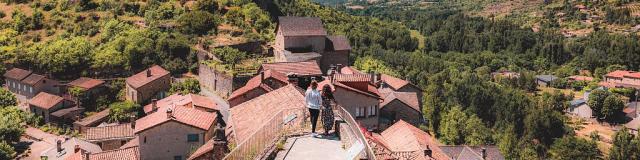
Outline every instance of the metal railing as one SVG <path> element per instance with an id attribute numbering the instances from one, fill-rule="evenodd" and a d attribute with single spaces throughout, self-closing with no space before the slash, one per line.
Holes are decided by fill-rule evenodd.
<path id="1" fill-rule="evenodd" d="M 284 109 L 277 113 L 260 128 L 243 141 L 238 144 L 234 149 L 224 157 L 224 160 L 244 160 L 261 159 L 268 154 L 266 154 L 270 148 L 274 146 L 281 137 L 304 128 L 305 122 L 307 117 L 306 112 L 306 108 L 297 108 L 293 109 Z"/>
<path id="2" fill-rule="evenodd" d="M 365 146 L 364 150 L 364 156 L 366 157 L 361 157 L 361 159 L 376 160 L 376 156 L 373 151 L 371 146 L 370 145 L 367 141 L 363 132 L 359 125 L 348 111 L 343 107 L 337 104 L 334 108 L 337 112 L 336 111 L 337 115 L 341 117 L 349 127 L 350 132 L 354 133 L 355 137 L 359 141 Z"/>

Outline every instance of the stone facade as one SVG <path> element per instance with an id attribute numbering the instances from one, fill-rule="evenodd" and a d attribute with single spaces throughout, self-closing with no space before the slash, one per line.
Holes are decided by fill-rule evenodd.
<path id="1" fill-rule="evenodd" d="M 328 51 L 322 54 L 322 56 L 320 62 L 320 66 L 322 71 L 326 73 L 330 68 L 332 66 L 344 65 L 348 65 L 349 63 L 349 57 L 350 51 L 348 50 L 344 50 L 340 51 Z"/>
<path id="2" fill-rule="evenodd" d="M 336 103 L 342 106 L 359 122 L 365 127 L 369 129 L 377 129 L 378 127 L 379 100 L 380 99 L 365 95 L 339 87 L 335 87 L 334 97 L 336 98 Z M 362 109 L 364 109 L 364 116 L 358 116 L 362 114 Z M 376 110 L 373 112 L 370 112 L 371 108 Z M 373 113 L 373 115 L 368 114 Z M 358 111 L 359 108 L 361 111 Z"/>
<path id="3" fill-rule="evenodd" d="M 122 146 L 127 143 L 129 139 L 117 139 L 113 140 L 108 140 L 97 142 L 91 142 L 98 145 L 105 151 L 118 149 Z"/>
<path id="4" fill-rule="evenodd" d="M 184 159 L 188 158 L 190 152 L 200 147 L 213 137 L 213 129 L 207 131 L 193 127 L 174 121 L 170 121 L 163 124 L 150 128 L 139 133 L 137 135 L 139 139 L 139 147 L 141 158 L 144 160 L 169 159 L 178 159 L 176 158 Z M 189 134 L 197 134 L 198 138 L 197 141 L 189 142 L 188 137 Z"/>
<path id="5" fill-rule="evenodd" d="M 16 94 L 24 96 L 28 99 L 32 98 L 36 95 L 41 92 L 45 92 L 53 94 L 58 94 L 59 92 L 59 88 L 57 85 L 57 81 L 52 80 L 45 78 L 43 78 L 33 85 L 26 84 L 18 80 L 12 79 L 6 79 L 5 81 L 5 85 L 9 91 L 10 91 Z"/>
<path id="6" fill-rule="evenodd" d="M 169 90 L 171 83 L 171 78 L 169 74 L 167 74 L 138 88 L 135 88 L 129 84 L 126 85 L 126 99 L 140 104 L 144 104 L 154 98 L 160 99 L 165 97 L 165 92 Z"/>
<path id="7" fill-rule="evenodd" d="M 64 108 L 66 104 L 65 105 L 66 100 L 65 102 L 64 100 L 59 103 L 48 109 L 44 109 L 30 104 L 29 106 L 29 110 L 34 114 L 38 116 L 42 116 L 45 123 L 50 123 L 53 118 L 52 119 L 51 113 Z"/>
<path id="8" fill-rule="evenodd" d="M 199 74 L 198 79 L 200 83 L 201 87 L 217 93 L 224 97 L 228 97 L 235 90 L 243 86 L 251 77 L 249 76 L 233 76 L 216 70 L 216 69 L 205 64 L 199 64 Z"/>
<path id="9" fill-rule="evenodd" d="M 397 99 L 392 100 L 394 101 L 388 103 L 384 106 L 381 106 L 380 113 L 380 128 L 384 130 L 386 128 L 398 121 L 402 120 L 411 124 L 417 127 L 423 122 L 421 113 L 412 108 L 406 104 Z"/>

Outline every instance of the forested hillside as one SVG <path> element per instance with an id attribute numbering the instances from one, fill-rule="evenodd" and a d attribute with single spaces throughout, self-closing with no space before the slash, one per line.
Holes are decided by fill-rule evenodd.
<path id="1" fill-rule="evenodd" d="M 584 37 L 565 37 L 555 22 L 543 22 L 537 31 L 527 28 L 509 19 L 497 19 L 467 15 L 467 8 L 451 7 L 452 4 L 434 5 L 425 8 L 424 5 L 389 5 L 377 8 L 355 9 L 337 8 L 356 16 L 348 16 L 343 13 L 305 1 L 276 0 L 285 15 L 320 16 L 329 26 L 330 31 L 346 34 L 356 48 L 355 57 L 355 66 L 364 70 L 372 70 L 404 76 L 425 89 L 425 103 L 423 112 L 429 124 L 424 127 L 446 144 L 497 144 L 508 159 L 557 159 L 582 157 L 588 159 L 599 157 L 603 158 L 601 151 L 593 150 L 579 151 L 580 146 L 597 148 L 595 142 L 591 141 L 576 140 L 574 130 L 569 124 L 573 123 L 563 114 L 573 96 L 556 92 L 537 94 L 534 74 L 552 74 L 561 77 L 577 75 L 580 70 L 590 70 L 594 77 L 599 77 L 615 68 L 640 69 L 640 50 L 637 35 L 598 30 Z M 496 83 L 491 81 L 490 72 L 508 70 L 520 72 L 523 76 L 514 81 Z M 425 38 L 424 49 L 417 49 L 413 44 L 402 39 L 410 40 L 408 30 L 418 30 Z M 387 38 L 385 43 L 369 43 L 368 38 L 380 36 Z M 389 28 L 400 35 L 388 37 L 384 30 Z M 352 24 L 361 22 L 366 25 L 355 28 L 350 28 Z M 360 29 L 368 31 L 360 34 Z M 560 152 L 571 152 L 566 154 L 557 154 Z"/>

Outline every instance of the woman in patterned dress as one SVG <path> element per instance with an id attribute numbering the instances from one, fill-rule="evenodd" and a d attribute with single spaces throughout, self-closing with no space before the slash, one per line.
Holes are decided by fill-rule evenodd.
<path id="1" fill-rule="evenodd" d="M 322 91 L 322 106 L 323 104 L 322 113 L 322 119 L 324 130 L 325 137 L 329 135 L 329 131 L 333 128 L 334 122 L 334 115 L 332 107 L 332 102 L 334 102 L 334 99 L 332 91 L 330 86 L 328 85 L 324 85 Z"/>

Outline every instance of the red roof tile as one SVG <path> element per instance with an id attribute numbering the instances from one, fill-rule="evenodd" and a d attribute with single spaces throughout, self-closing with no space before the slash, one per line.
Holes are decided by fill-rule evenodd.
<path id="1" fill-rule="evenodd" d="M 314 61 L 306 61 L 304 62 L 286 62 L 272 63 L 268 63 L 262 64 L 261 69 L 262 70 L 271 70 L 282 73 L 282 74 L 295 73 L 300 76 L 318 76 L 322 75 L 322 72 L 318 64 Z"/>
<path id="2" fill-rule="evenodd" d="M 304 95 L 300 89 L 293 85 L 288 85 L 240 104 L 230 109 L 229 129 L 228 131 L 233 133 L 237 143 L 242 142 L 252 134 L 263 126 L 265 122 L 272 118 L 275 114 L 284 109 L 299 108 L 305 108 L 306 106 Z"/>
<path id="3" fill-rule="evenodd" d="M 188 107 L 190 103 L 193 107 L 201 107 L 206 109 L 219 110 L 221 110 L 220 109 L 214 101 L 209 98 L 200 95 L 192 94 L 182 95 L 177 93 L 165 98 L 157 101 L 156 104 L 158 108 L 171 107 L 175 105 L 176 106 Z M 152 104 L 149 104 L 145 106 L 144 105 L 143 109 L 145 113 L 147 113 L 151 112 L 153 108 Z"/>
<path id="4" fill-rule="evenodd" d="M 212 138 L 212 139 L 208 141 L 203 145 L 200 147 L 195 151 L 188 157 L 188 160 L 198 159 L 200 156 L 204 155 L 213 151 L 213 147 L 214 145 L 215 139 Z"/>
<path id="5" fill-rule="evenodd" d="M 43 79 L 47 78 L 46 77 L 41 75 L 36 74 L 32 74 L 30 75 L 21 81 L 23 83 L 30 85 L 34 85 Z"/>
<path id="6" fill-rule="evenodd" d="M 89 155 L 88 160 L 139 160 L 140 158 L 139 147 L 132 147 L 128 148 L 122 149 L 117 149 L 108 151 L 90 154 Z"/>
<path id="7" fill-rule="evenodd" d="M 371 76 L 368 74 L 335 74 L 334 77 L 335 80 L 339 82 L 370 82 L 371 80 Z"/>
<path id="8" fill-rule="evenodd" d="M 316 17 L 302 17 L 284 16 L 280 16 L 279 19 L 279 24 L 278 26 L 284 36 L 326 36 L 327 33 L 323 26 L 321 19 Z"/>
<path id="9" fill-rule="evenodd" d="M 611 72 L 605 75 L 607 77 L 619 78 L 623 78 L 625 74 L 626 75 L 630 73 L 632 73 L 631 71 L 617 70 L 612 72 Z"/>
<path id="10" fill-rule="evenodd" d="M 133 139 L 135 135 L 134 134 L 134 130 L 131 126 L 131 124 L 126 123 L 128 124 L 121 124 L 113 126 L 99 127 L 93 127 L 87 128 L 86 132 L 83 134 L 85 139 L 89 141 L 101 141 L 115 139 Z"/>
<path id="11" fill-rule="evenodd" d="M 370 84 L 367 85 L 367 90 L 362 90 L 352 87 L 351 87 L 340 82 L 337 82 L 331 83 L 330 80 L 325 80 L 321 82 L 319 82 L 318 86 L 323 87 L 321 86 L 329 85 L 335 93 L 335 87 L 338 87 L 358 93 L 375 98 L 382 99 L 380 96 L 379 92 L 378 92 L 376 87 Z"/>
<path id="12" fill-rule="evenodd" d="M 344 66 L 346 67 L 342 67 L 342 69 L 340 69 L 341 74 L 364 74 L 364 73 L 350 66 Z"/>
<path id="13" fill-rule="evenodd" d="M 330 43 L 326 43 L 330 46 L 327 47 L 335 51 L 351 50 L 352 49 L 349 43 L 349 40 L 344 36 L 327 36 L 327 38 Z"/>
<path id="14" fill-rule="evenodd" d="M 381 103 L 380 107 L 383 108 L 388 104 L 394 100 L 397 100 L 405 104 L 418 112 L 422 112 L 419 105 L 419 101 L 416 93 L 410 92 L 391 92 L 385 97 L 383 102 Z"/>
<path id="15" fill-rule="evenodd" d="M 242 87 L 232 92 L 232 93 L 228 99 L 231 100 L 239 97 L 255 89 L 261 89 L 268 92 L 274 90 L 271 87 L 263 83 L 262 84 L 261 75 L 257 75 L 249 80 L 246 85 Z M 281 82 L 281 83 L 288 84 L 288 80 L 286 76 L 282 73 L 273 71 L 274 70 L 268 70 L 264 71 L 265 77 L 263 78 L 271 78 Z"/>
<path id="16" fill-rule="evenodd" d="M 19 81 L 25 78 L 31 74 L 33 72 L 26 70 L 25 70 L 18 68 L 14 68 L 10 70 L 5 72 L 5 74 L 3 76 L 6 78 L 17 80 Z"/>
<path id="17" fill-rule="evenodd" d="M 81 77 L 73 81 L 68 84 L 69 85 L 82 88 L 87 90 L 101 85 L 105 83 L 105 81 L 85 77 Z"/>
<path id="18" fill-rule="evenodd" d="M 43 109 L 47 109 L 47 110 L 62 102 L 63 102 L 64 99 L 61 97 L 44 92 L 41 92 L 38 94 L 30 100 L 29 99 L 29 104 Z"/>
<path id="19" fill-rule="evenodd" d="M 169 74 L 170 72 L 167 71 L 161 67 L 157 65 L 154 65 L 148 69 L 138 73 L 126 79 L 126 83 L 130 85 L 135 88 L 138 88 L 147 84 L 159 78 Z M 151 76 L 147 78 L 147 71 L 150 70 L 151 72 Z"/>
<path id="20" fill-rule="evenodd" d="M 397 151 L 421 151 L 425 149 L 427 145 L 432 149 L 439 145 L 436 139 L 427 133 L 406 122 L 402 120 L 400 120 L 394 124 L 390 127 L 383 131 L 381 134 L 384 138 L 392 150 Z"/>
<path id="21" fill-rule="evenodd" d="M 110 111 L 108 108 L 104 110 L 87 117 L 84 118 L 79 121 L 74 122 L 74 124 L 77 124 L 81 126 L 95 125 L 98 123 L 100 123 L 108 118 L 109 112 Z"/>
<path id="22" fill-rule="evenodd" d="M 158 109 L 160 110 L 142 118 L 137 120 L 134 132 L 138 133 L 153 127 L 157 126 L 166 122 L 173 121 L 177 122 L 197 128 L 207 131 L 215 122 L 217 114 L 203 111 L 196 109 L 184 107 L 166 107 Z M 166 111 L 170 108 L 172 109 L 172 117 L 168 119 Z"/>
<path id="23" fill-rule="evenodd" d="M 385 74 L 381 74 L 381 80 L 394 89 L 397 90 L 405 86 L 410 84 L 408 81 L 404 80 L 391 76 Z"/>
<path id="24" fill-rule="evenodd" d="M 640 72 L 632 72 L 623 76 L 625 77 L 632 78 L 636 78 L 636 79 L 640 78 Z"/>

